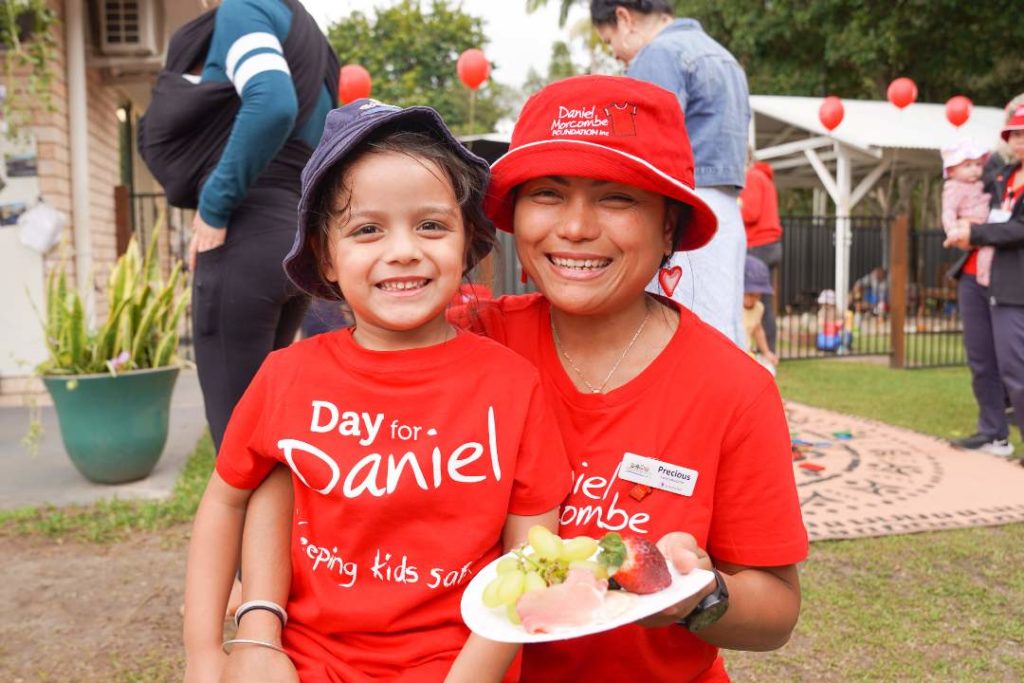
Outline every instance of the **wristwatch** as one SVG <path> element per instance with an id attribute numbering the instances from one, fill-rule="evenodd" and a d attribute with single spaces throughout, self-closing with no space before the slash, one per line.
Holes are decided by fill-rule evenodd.
<path id="1" fill-rule="evenodd" d="M 725 581 L 717 569 L 711 569 L 715 576 L 716 584 L 714 591 L 702 599 L 694 609 L 678 623 L 693 632 L 697 632 L 718 621 L 727 611 L 729 603 L 729 594 Z"/>

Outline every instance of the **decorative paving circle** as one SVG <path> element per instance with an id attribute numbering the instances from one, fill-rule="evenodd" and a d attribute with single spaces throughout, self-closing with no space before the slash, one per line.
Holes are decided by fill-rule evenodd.
<path id="1" fill-rule="evenodd" d="M 882 423 L 787 402 L 787 414 L 794 444 L 794 471 L 805 522 L 811 540 L 876 536 L 1024 521 L 1024 469 L 1014 462 L 993 456 L 956 450 L 942 440 Z"/>

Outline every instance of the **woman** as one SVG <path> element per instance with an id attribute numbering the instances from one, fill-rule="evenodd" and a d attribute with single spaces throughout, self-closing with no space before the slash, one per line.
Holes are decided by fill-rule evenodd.
<path id="1" fill-rule="evenodd" d="M 717 648 L 769 650 L 786 643 L 799 614 L 800 594 L 796 565 L 806 557 L 807 545 L 793 478 L 788 427 L 772 376 L 731 342 L 670 299 L 647 295 L 645 286 L 674 251 L 699 248 L 715 234 L 715 215 L 693 191 L 693 162 L 679 106 L 668 91 L 630 78 L 585 75 L 549 85 L 528 101 L 516 125 L 509 153 L 494 164 L 487 211 L 500 228 L 514 232 L 520 260 L 542 294 L 484 302 L 464 319 L 536 364 L 550 398 L 574 469 L 573 487 L 560 516 L 563 536 L 600 535 L 612 530 L 655 540 L 674 561 L 693 560 L 720 573 L 701 593 L 643 622 L 589 637 L 525 648 L 522 681 L 728 680 Z M 243 563 L 247 597 L 281 596 L 281 577 L 270 580 L 267 559 L 287 553 L 266 533 L 250 538 L 248 518 Z M 624 463 L 654 464 L 688 483 L 679 493 L 631 480 Z M 250 660 L 282 657 L 266 647 L 232 653 L 228 665 L 241 671 Z M 274 638 L 279 627 L 272 615 L 261 615 L 267 630 L 250 625 L 252 637 Z M 253 505 L 249 516 L 265 514 Z"/>
<path id="2" fill-rule="evenodd" d="M 732 54 L 704 32 L 700 24 L 691 18 L 673 18 L 672 3 L 662 0 L 592 0 L 590 6 L 591 22 L 618 60 L 628 65 L 626 75 L 664 87 L 675 94 L 683 111 L 695 162 L 696 193 L 712 208 L 718 220 L 718 232 L 705 247 L 674 255 L 672 277 L 652 282 L 651 291 L 671 296 L 742 347 L 745 343 L 742 321 L 743 275 L 747 245 L 743 221 L 738 204 L 738 191 L 744 187 L 750 113 L 748 88 L 744 71 Z"/>
<path id="3" fill-rule="evenodd" d="M 963 449 L 978 450 L 1005 457 L 1013 454 L 1004 400 L 1008 396 L 1020 429 L 1024 432 L 1024 202 L 1020 201 L 1024 193 L 1024 106 L 1019 106 L 1002 129 L 1001 136 L 1008 145 L 1013 161 L 996 174 L 991 187 L 993 209 L 986 224 L 965 224 L 948 236 L 945 245 L 960 248 L 965 252 L 953 268 L 953 275 L 958 278 L 958 298 L 964 330 L 964 343 L 972 378 L 972 386 L 979 409 L 977 433 L 952 443 Z M 976 280 L 977 248 L 987 245 L 995 247 L 989 285 L 983 288 Z"/>

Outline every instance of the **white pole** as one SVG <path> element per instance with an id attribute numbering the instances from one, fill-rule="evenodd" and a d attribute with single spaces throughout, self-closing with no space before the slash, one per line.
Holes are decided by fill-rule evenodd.
<path id="1" fill-rule="evenodd" d="M 837 160 L 836 175 L 836 218 L 835 245 L 836 265 L 835 274 L 836 308 L 839 322 L 844 319 L 848 303 L 850 255 L 852 236 L 850 222 L 852 178 L 849 153 L 840 143 L 836 143 L 836 156 Z"/>
<path id="2" fill-rule="evenodd" d="M 77 287 L 83 298 L 87 320 L 91 320 L 95 311 L 89 205 L 88 140 L 85 49 L 84 38 L 85 32 L 83 0 L 66 0 L 66 46 L 69 132 L 70 142 L 71 182 L 76 278 Z"/>

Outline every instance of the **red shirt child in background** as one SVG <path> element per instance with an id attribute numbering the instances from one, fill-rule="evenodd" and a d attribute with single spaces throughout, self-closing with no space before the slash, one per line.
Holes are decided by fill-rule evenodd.
<path id="1" fill-rule="evenodd" d="M 444 315 L 465 273 L 488 253 L 494 241 L 493 226 L 480 211 L 488 166 L 455 141 L 435 111 L 424 107 L 401 109 L 361 99 L 329 114 L 324 136 L 304 172 L 298 236 L 284 267 L 297 286 L 314 296 L 346 299 L 356 320 L 353 328 L 315 336 L 269 356 L 232 415 L 213 475 L 197 514 L 189 555 L 186 594 L 187 681 L 214 679 L 225 664 L 235 680 L 288 680 L 357 682 L 383 680 L 413 683 L 516 680 L 518 646 L 490 642 L 469 634 L 460 617 L 459 600 L 472 575 L 507 549 L 522 542 L 533 523 L 557 530 L 557 510 L 572 481 L 559 434 L 534 367 L 508 349 L 450 326 Z M 286 612 L 273 602 L 285 582 L 256 586 L 264 566 L 280 567 L 286 550 L 243 562 L 243 597 L 271 598 L 271 605 L 246 602 L 238 610 L 239 631 L 227 663 L 219 653 L 224 606 L 238 553 L 244 515 L 246 536 L 283 536 L 278 520 L 291 521 L 291 583 Z M 246 510 L 249 495 L 279 463 L 290 468 L 295 497 L 275 494 Z"/>
<path id="2" fill-rule="evenodd" d="M 773 178 L 773 170 L 769 164 L 762 162 L 755 162 L 748 166 L 746 177 L 746 184 L 740 193 L 741 211 L 746 230 L 748 250 L 781 241 L 782 229 L 778 207 L 778 197 Z"/>

